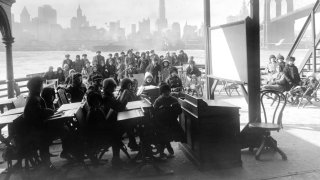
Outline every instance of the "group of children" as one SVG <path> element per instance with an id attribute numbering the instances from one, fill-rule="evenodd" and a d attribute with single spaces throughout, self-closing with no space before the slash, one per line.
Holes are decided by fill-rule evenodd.
<path id="1" fill-rule="evenodd" d="M 88 136 L 91 140 L 90 146 L 95 146 L 95 141 L 99 139 L 106 140 L 111 144 L 113 152 L 112 165 L 117 168 L 123 165 L 119 155 L 123 134 L 126 133 L 129 140 L 128 147 L 134 151 L 139 150 L 139 146 L 135 138 L 135 125 L 126 125 L 120 124 L 117 120 L 117 113 L 124 110 L 128 102 L 141 99 L 136 95 L 137 87 L 137 83 L 128 78 L 124 78 L 118 83 L 113 77 L 105 78 L 94 70 L 90 77 L 90 86 L 86 87 L 82 81 L 83 78 L 81 73 L 75 72 L 68 76 L 71 83 L 65 89 L 70 96 L 71 102 L 85 102 L 86 118 L 87 125 L 86 130 Z M 50 160 L 49 146 L 52 141 L 52 136 L 44 120 L 54 114 L 55 108 L 53 104 L 55 97 L 55 90 L 50 87 L 43 88 L 43 78 L 36 77 L 29 80 L 28 84 L 28 88 L 30 92 L 25 109 L 24 118 L 27 123 L 26 129 L 29 129 L 36 133 L 35 138 L 39 140 L 40 153 L 41 159 L 47 167 L 52 167 Z M 156 120 L 159 132 L 157 136 L 158 140 L 155 144 L 161 157 L 166 157 L 163 150 L 167 148 L 171 156 L 175 153 L 170 145 L 170 141 L 175 140 L 183 141 L 183 131 L 178 131 L 180 126 L 177 121 L 177 117 L 181 112 L 181 108 L 178 100 L 171 95 L 172 90 L 179 92 L 182 87 L 182 82 L 178 75 L 178 69 L 171 66 L 168 70 L 167 80 L 160 84 L 160 95 L 156 100 L 153 106 L 157 115 L 163 113 L 167 116 L 164 120 L 163 116 L 154 116 L 162 118 Z M 62 147 L 61 158 L 71 159 L 73 157 L 68 137 L 62 137 Z M 147 71 L 144 86 L 151 85 L 158 85 L 152 74 Z M 120 90 L 115 97 L 115 90 L 120 83 Z M 157 58 L 151 57 L 153 61 Z M 97 63 L 99 63 L 99 58 L 97 58 Z"/>
<path id="2" fill-rule="evenodd" d="M 296 58 L 292 57 L 288 57 L 287 62 L 284 62 L 284 57 L 280 53 L 277 57 L 270 55 L 268 64 L 266 67 L 266 72 L 268 76 L 267 84 L 263 86 L 263 89 L 270 89 L 279 91 L 283 92 L 288 91 L 290 95 L 290 99 L 291 103 L 296 104 L 299 102 L 299 98 L 305 93 L 309 95 L 315 90 L 319 82 L 316 77 L 315 73 L 309 74 L 302 82 L 300 76 L 298 69 L 294 63 Z"/>

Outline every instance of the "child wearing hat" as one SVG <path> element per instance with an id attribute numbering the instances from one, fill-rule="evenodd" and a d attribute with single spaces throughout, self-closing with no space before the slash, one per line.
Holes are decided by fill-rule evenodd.
<path id="1" fill-rule="evenodd" d="M 151 85 L 156 86 L 156 84 L 153 80 L 153 77 L 151 73 L 150 72 L 146 72 L 145 74 L 144 83 L 143 81 L 143 86 L 150 86 Z"/>
<path id="2" fill-rule="evenodd" d="M 169 77 L 170 73 L 170 64 L 169 60 L 165 59 L 164 59 L 162 63 L 161 74 L 161 78 L 163 82 Z"/>

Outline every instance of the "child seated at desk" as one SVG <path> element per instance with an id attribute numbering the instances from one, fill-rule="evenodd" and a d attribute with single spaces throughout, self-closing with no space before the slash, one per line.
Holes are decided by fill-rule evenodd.
<path id="1" fill-rule="evenodd" d="M 119 99 L 122 97 L 126 97 L 127 102 L 129 102 L 139 100 L 139 99 L 134 93 L 132 90 L 133 86 L 133 82 L 128 78 L 124 78 L 121 82 L 119 93 L 117 99 Z M 125 128 L 129 139 L 128 147 L 132 150 L 130 151 L 138 151 L 139 149 L 139 147 L 136 141 L 134 131 L 134 124 L 127 124 Z"/>
<path id="2" fill-rule="evenodd" d="M 146 72 L 145 74 L 144 83 L 143 81 L 143 86 L 151 86 L 149 85 L 157 86 L 157 85 L 153 80 L 153 76 L 150 72 Z"/>
<path id="3" fill-rule="evenodd" d="M 155 114 L 155 119 L 156 127 L 158 131 L 159 143 L 159 147 L 158 151 L 161 157 L 166 157 L 166 153 L 165 155 L 164 150 L 166 147 L 171 157 L 175 154 L 170 144 L 171 141 L 185 142 L 184 133 L 177 120 L 178 115 L 182 113 L 181 107 L 177 99 L 170 95 L 171 90 L 169 85 L 165 83 L 160 85 L 160 91 L 161 95 L 157 98 L 154 104 Z"/>
<path id="4" fill-rule="evenodd" d="M 121 134 L 116 125 L 108 122 L 104 113 L 101 108 L 102 104 L 102 97 L 100 93 L 94 91 L 90 91 L 87 96 L 87 101 L 89 108 L 88 114 L 86 119 L 88 124 L 86 131 L 89 139 L 89 146 L 90 150 L 89 157 L 94 162 L 98 161 L 97 160 L 95 155 L 98 151 L 99 145 L 104 145 L 102 144 L 110 142 L 112 146 L 113 152 L 113 159 L 119 159 L 119 150 L 121 143 Z"/>
<path id="5" fill-rule="evenodd" d="M 29 80 L 27 84 L 27 88 L 29 89 L 29 94 L 26 105 L 24 111 L 24 116 L 25 122 L 26 127 L 24 129 L 26 134 L 25 134 L 24 138 L 28 139 L 32 139 L 32 141 L 39 147 L 40 155 L 43 165 L 51 169 L 53 166 L 50 161 L 49 146 L 51 142 L 51 138 L 49 134 L 45 125 L 44 120 L 54 114 L 54 112 L 52 109 L 48 109 L 46 105 L 44 100 L 40 96 L 40 94 L 43 89 L 43 82 L 41 77 L 34 77 Z"/>
<path id="6" fill-rule="evenodd" d="M 113 94 L 117 86 L 117 85 L 116 81 L 112 78 L 108 78 L 103 81 L 103 110 L 106 116 L 106 121 L 114 127 L 117 127 L 117 133 L 118 133 L 122 134 L 123 132 L 120 127 L 117 121 L 117 116 L 118 112 L 125 110 L 128 100 L 128 96 L 127 98 L 126 93 L 121 94 L 121 96 L 116 99 Z M 112 162 L 113 166 L 118 167 L 122 165 L 122 162 L 120 158 L 120 149 L 118 146 L 114 146 L 116 147 L 113 147 L 113 157 Z"/>

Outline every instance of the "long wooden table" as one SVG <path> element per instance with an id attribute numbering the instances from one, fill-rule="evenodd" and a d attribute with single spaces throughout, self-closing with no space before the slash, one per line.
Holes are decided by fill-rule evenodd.
<path id="1" fill-rule="evenodd" d="M 8 107 L 9 105 L 13 104 L 13 101 L 17 98 L 12 98 L 8 99 L 1 99 L 0 102 L 0 112 L 3 113 L 4 111 L 4 107 Z"/>

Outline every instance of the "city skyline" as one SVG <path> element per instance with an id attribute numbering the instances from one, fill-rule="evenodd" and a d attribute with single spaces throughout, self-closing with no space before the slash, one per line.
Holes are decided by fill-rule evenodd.
<path id="1" fill-rule="evenodd" d="M 44 1 L 38 0 L 27 0 L 23 1 L 18 1 L 13 5 L 12 10 L 16 22 L 20 21 L 19 15 L 24 7 L 26 7 L 32 18 L 37 17 L 37 8 L 46 4 L 50 5 L 57 10 L 58 15 L 57 19 L 58 23 L 64 28 L 70 28 L 70 21 L 77 9 L 79 5 L 82 7 L 83 13 L 87 18 L 91 26 L 97 26 L 97 28 L 106 28 L 106 23 L 120 20 L 122 26 L 127 30 L 126 35 L 130 34 L 131 25 L 136 24 L 143 19 L 149 18 L 151 22 L 151 31 L 157 30 L 156 22 L 159 17 L 159 7 L 158 0 L 119 0 L 115 2 L 108 0 L 93 0 L 89 1 L 81 0 L 68 0 L 68 4 L 60 0 L 48 0 Z M 202 1 L 196 0 L 171 0 L 166 2 L 166 16 L 169 28 L 171 24 L 177 22 L 182 25 L 186 23 L 195 25 L 199 28 L 203 22 L 203 5 Z M 220 7 L 213 14 L 215 17 L 215 23 L 225 23 L 225 18 L 229 15 L 236 15 L 243 1 L 235 2 L 231 0 L 227 0 L 224 2 L 214 0 L 216 7 Z M 234 6 L 226 8 L 222 8 L 231 3 Z M 113 4 L 116 8 L 109 6 Z"/>

